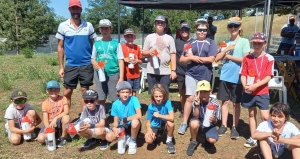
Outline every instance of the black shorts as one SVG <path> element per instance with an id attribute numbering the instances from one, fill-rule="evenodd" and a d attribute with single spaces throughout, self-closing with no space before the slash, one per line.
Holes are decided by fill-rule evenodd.
<path id="1" fill-rule="evenodd" d="M 219 87 L 217 95 L 217 99 L 224 101 L 227 101 L 228 99 L 234 103 L 240 103 L 242 98 L 242 94 L 243 88 L 242 84 L 236 84 L 224 81 L 220 81 L 219 83 Z"/>
<path id="2" fill-rule="evenodd" d="M 164 123 L 166 122 L 162 123 L 160 127 L 151 127 L 151 128 L 153 132 L 153 134 L 154 132 L 156 136 L 159 137 L 165 133 L 166 131 L 166 127 L 165 129 L 166 123 Z"/>
<path id="3" fill-rule="evenodd" d="M 94 70 L 92 65 L 87 65 L 85 66 L 65 66 L 64 71 L 64 84 L 63 84 L 65 88 L 69 88 L 76 89 L 79 80 L 81 87 L 88 87 L 94 84 L 93 83 Z"/>
<path id="4" fill-rule="evenodd" d="M 151 91 L 155 84 L 162 84 L 165 88 L 168 93 L 169 93 L 170 81 L 171 83 L 170 75 L 163 75 L 149 74 L 148 72 L 147 76 L 148 86 L 148 94 L 151 94 Z"/>
<path id="5" fill-rule="evenodd" d="M 131 134 L 131 123 L 129 124 L 127 124 L 125 128 L 126 135 L 127 134 Z M 139 121 L 140 123 L 140 128 L 138 132 L 139 135 L 141 132 L 142 123 Z"/>
<path id="6" fill-rule="evenodd" d="M 178 89 L 180 90 L 185 88 L 185 75 L 177 75 L 177 79 Z"/>

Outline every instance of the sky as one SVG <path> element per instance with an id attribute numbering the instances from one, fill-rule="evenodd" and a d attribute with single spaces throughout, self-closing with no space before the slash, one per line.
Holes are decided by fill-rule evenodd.
<path id="1" fill-rule="evenodd" d="M 62 16 L 66 18 L 70 18 L 70 14 L 68 10 L 68 6 L 69 0 L 51 0 L 51 2 L 47 5 L 52 8 L 53 8 L 55 13 L 60 16 Z M 82 9 L 84 13 L 84 9 L 88 7 L 88 3 L 87 0 L 80 0 L 82 5 Z"/>

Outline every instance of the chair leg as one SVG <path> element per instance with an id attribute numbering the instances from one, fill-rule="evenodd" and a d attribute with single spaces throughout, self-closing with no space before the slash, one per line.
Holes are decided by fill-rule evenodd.
<path id="1" fill-rule="evenodd" d="M 277 91 L 279 92 L 279 100 L 282 104 L 282 94 L 283 94 L 281 90 Z"/>
<path id="2" fill-rule="evenodd" d="M 213 92 L 214 88 L 215 78 L 215 76 L 213 72 L 212 83 L 212 88 L 211 88 Z M 214 68 L 213 67 L 213 69 L 214 69 Z"/>
<path id="3" fill-rule="evenodd" d="M 287 89 L 285 85 L 283 88 L 283 96 L 284 104 L 288 104 L 287 101 Z"/>

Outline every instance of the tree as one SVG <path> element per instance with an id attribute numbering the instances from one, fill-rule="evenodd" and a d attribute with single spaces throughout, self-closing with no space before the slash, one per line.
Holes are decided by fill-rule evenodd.
<path id="1" fill-rule="evenodd" d="M 47 6 L 50 0 L 0 0 L 0 21 L 1 19 L 0 28 L 0 36 L 8 39 L 5 43 L 5 49 L 16 49 L 18 54 L 20 49 L 26 47 L 33 48 L 44 43 L 48 40 L 48 35 L 52 33 L 52 29 L 54 21 L 54 12 Z"/>

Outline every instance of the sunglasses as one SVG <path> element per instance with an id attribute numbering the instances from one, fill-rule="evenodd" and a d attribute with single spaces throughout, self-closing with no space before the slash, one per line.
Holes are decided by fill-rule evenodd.
<path id="1" fill-rule="evenodd" d="M 197 28 L 196 30 L 199 32 L 207 32 L 208 29 L 203 29 Z"/>
<path id="2" fill-rule="evenodd" d="M 190 30 L 191 29 L 186 29 L 184 30 L 180 30 L 180 32 L 187 32 L 187 34 Z"/>
<path id="3" fill-rule="evenodd" d="M 92 104 L 96 101 L 94 100 L 84 100 L 85 104 L 90 104 L 88 103 Z"/>
<path id="4" fill-rule="evenodd" d="M 24 104 L 26 101 L 26 99 L 15 99 L 14 102 L 16 104 Z"/>
<path id="5" fill-rule="evenodd" d="M 166 23 L 162 21 L 156 21 L 155 24 L 158 25 L 164 25 Z"/>
<path id="6" fill-rule="evenodd" d="M 231 28 L 239 28 L 241 26 L 237 24 L 233 24 L 235 25 L 229 25 L 226 27 Z"/>
<path id="7" fill-rule="evenodd" d="M 133 38 L 135 36 L 131 35 L 125 35 L 125 37 L 129 38 Z"/>

